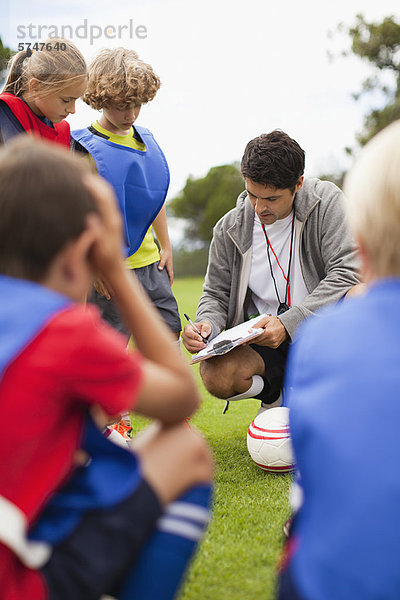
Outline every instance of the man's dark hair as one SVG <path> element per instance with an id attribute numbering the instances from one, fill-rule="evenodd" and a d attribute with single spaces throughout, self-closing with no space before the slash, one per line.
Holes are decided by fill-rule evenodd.
<path id="1" fill-rule="evenodd" d="M 305 157 L 305 153 L 296 141 L 291 138 L 281 130 L 275 130 L 270 133 L 263 134 L 249 142 L 246 147 L 241 164 L 241 170 L 243 177 L 248 178 L 256 183 L 262 184 L 273 187 L 277 189 L 290 189 L 292 193 L 300 176 L 304 174 Z"/>
<path id="2" fill-rule="evenodd" d="M 97 212 L 94 199 L 83 182 L 84 174 L 88 172 L 82 161 L 69 155 L 65 149 L 24 135 L 4 146 L 0 151 L 0 273 L 7 275 L 40 282 L 46 275 L 52 261 L 63 247 L 69 242 L 79 237 L 85 228 L 86 215 L 91 212 Z"/>

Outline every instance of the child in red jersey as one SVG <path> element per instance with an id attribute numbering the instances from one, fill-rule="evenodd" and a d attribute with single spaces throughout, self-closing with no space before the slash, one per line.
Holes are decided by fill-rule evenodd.
<path id="1" fill-rule="evenodd" d="M 52 38 L 38 44 L 41 48 L 33 52 L 29 49 L 21 51 L 14 56 L 10 63 L 10 71 L 4 88 L 0 96 L 0 142 L 5 143 L 16 135 L 24 132 L 42 137 L 70 148 L 70 128 L 65 118 L 70 114 L 75 112 L 75 102 L 84 93 L 87 83 L 87 69 L 85 61 L 81 53 L 69 40 L 61 38 Z"/>
<path id="2" fill-rule="evenodd" d="M 88 173 L 81 162 L 53 146 L 23 138 L 9 144 L 0 153 L 0 294 L 0 417 L 4 423 L 17 411 L 24 414 L 30 426 L 18 442 L 7 427 L 0 438 L 0 455 L 8 458 L 0 466 L 0 582 L 3 600 L 71 600 L 90 600 L 109 593 L 120 599 L 137 598 L 172 598 L 186 563 L 207 519 L 206 502 L 194 500 L 193 485 L 204 495 L 212 475 L 212 461 L 203 439 L 181 422 L 196 409 L 199 401 L 195 383 L 169 332 L 135 280 L 126 273 L 121 254 L 121 222 L 110 187 L 97 176 Z M 95 273 L 111 282 L 117 302 L 135 338 L 138 351 L 126 354 L 124 339 L 101 321 L 96 309 L 81 305 Z M 134 442 L 134 454 L 111 443 L 97 431 L 88 417 L 95 412 L 97 420 L 130 408 L 158 421 Z M 122 485 L 110 486 L 111 477 L 120 478 Z M 179 502 L 170 510 L 170 503 L 179 497 Z M 146 569 L 153 564 L 150 581 Z"/>

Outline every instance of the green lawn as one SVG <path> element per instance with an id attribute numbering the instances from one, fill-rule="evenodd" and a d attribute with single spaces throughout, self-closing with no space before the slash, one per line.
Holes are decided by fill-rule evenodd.
<path id="1" fill-rule="evenodd" d="M 193 562 L 179 600 L 271 600 L 274 596 L 276 580 L 276 567 L 283 541 L 282 527 L 290 512 L 287 500 L 290 476 L 281 474 L 267 474 L 254 465 L 247 451 L 246 434 L 248 425 L 257 412 L 259 401 L 247 400 L 231 404 L 228 412 L 222 416 L 224 402 L 209 395 L 200 381 L 197 365 L 193 367 L 196 371 L 203 400 L 201 408 L 191 421 L 203 432 L 213 449 L 217 464 L 213 520 Z M 201 292 L 202 280 L 197 278 L 175 280 L 173 288 L 184 324 L 183 311 L 195 320 L 195 311 Z"/>

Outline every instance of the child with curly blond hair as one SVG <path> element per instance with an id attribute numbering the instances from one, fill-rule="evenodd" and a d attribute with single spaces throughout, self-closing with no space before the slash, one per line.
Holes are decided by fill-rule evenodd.
<path id="1" fill-rule="evenodd" d="M 133 269 L 166 323 L 178 339 L 181 327 L 177 304 L 171 290 L 173 279 L 172 251 L 168 231 L 164 204 L 169 184 L 169 170 L 165 156 L 149 130 L 134 125 L 142 105 L 153 100 L 160 86 L 160 80 L 150 65 L 140 60 L 136 51 L 120 48 L 104 49 L 96 56 L 89 68 L 89 82 L 83 100 L 93 108 L 102 111 L 101 117 L 89 127 L 72 133 L 75 140 L 74 149 L 89 154 L 97 172 L 112 184 L 117 195 L 125 226 L 126 262 L 128 268 Z M 125 327 L 116 313 L 111 299 L 112 293 L 105 281 L 97 286 L 95 301 L 100 307 L 106 320 L 124 333 Z M 156 244 L 150 228 L 155 232 L 160 248 Z"/>
<path id="2" fill-rule="evenodd" d="M 142 61 L 134 50 L 119 48 L 101 50 L 89 67 L 89 81 L 83 100 L 94 109 L 103 111 L 101 117 L 87 128 L 71 132 L 74 141 L 71 148 L 89 155 L 93 168 L 114 187 L 124 221 L 126 266 L 133 270 L 163 319 L 179 341 L 181 325 L 177 303 L 171 289 L 173 278 L 173 262 L 164 204 L 170 180 L 168 164 L 161 149 L 148 129 L 134 125 L 142 105 L 153 100 L 160 86 L 160 80 L 150 65 Z M 121 333 L 128 335 L 128 331 L 112 298 L 113 292 L 107 281 L 97 281 L 90 300 L 99 307 L 104 319 Z M 131 433 L 130 418 L 126 417 L 124 422 L 114 426 L 126 439 Z M 152 228 L 157 236 L 159 249 L 152 233 Z"/>

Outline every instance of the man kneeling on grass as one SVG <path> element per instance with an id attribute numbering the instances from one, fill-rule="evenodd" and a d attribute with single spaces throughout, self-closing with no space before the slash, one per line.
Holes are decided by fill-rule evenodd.
<path id="1" fill-rule="evenodd" d="M 28 426 L 22 437 L 6 427 L 0 439 L 0 456 L 7 457 L 0 472 L 0 583 L 2 600 L 92 600 L 109 593 L 122 600 L 133 598 L 167 600 L 174 596 L 186 564 L 207 523 L 213 463 L 204 440 L 183 422 L 200 404 L 195 383 L 170 334 L 134 278 L 127 275 L 121 254 L 121 221 L 111 189 L 99 176 L 89 174 L 80 160 L 70 157 L 66 152 L 29 138 L 10 143 L 0 154 L 0 421 L 8 423 L 22 413 Z M 101 321 L 96 309 L 82 305 L 95 274 L 111 282 L 119 306 L 139 350 L 131 355 L 125 351 L 125 339 Z M 133 453 L 110 443 L 94 425 L 91 416 L 113 415 L 131 409 L 159 421 L 133 443 Z"/>
<path id="2" fill-rule="evenodd" d="M 241 164 L 246 190 L 238 197 L 236 207 L 223 216 L 214 229 L 205 281 L 196 316 L 196 324 L 201 336 L 189 324 L 183 329 L 182 338 L 187 349 L 194 354 L 206 347 L 203 338 L 213 338 L 224 329 L 228 329 L 254 316 L 254 326 L 263 328 L 263 332 L 248 345 L 242 345 L 226 354 L 203 361 L 199 370 L 208 392 L 227 401 L 249 398 L 260 398 L 263 409 L 281 403 L 281 392 L 288 349 L 297 326 L 321 307 L 339 300 L 358 283 L 357 271 L 359 264 L 355 244 L 344 219 L 344 199 L 341 190 L 333 183 L 304 177 L 305 153 L 298 143 L 284 132 L 277 130 L 253 139 L 247 144 Z"/>

